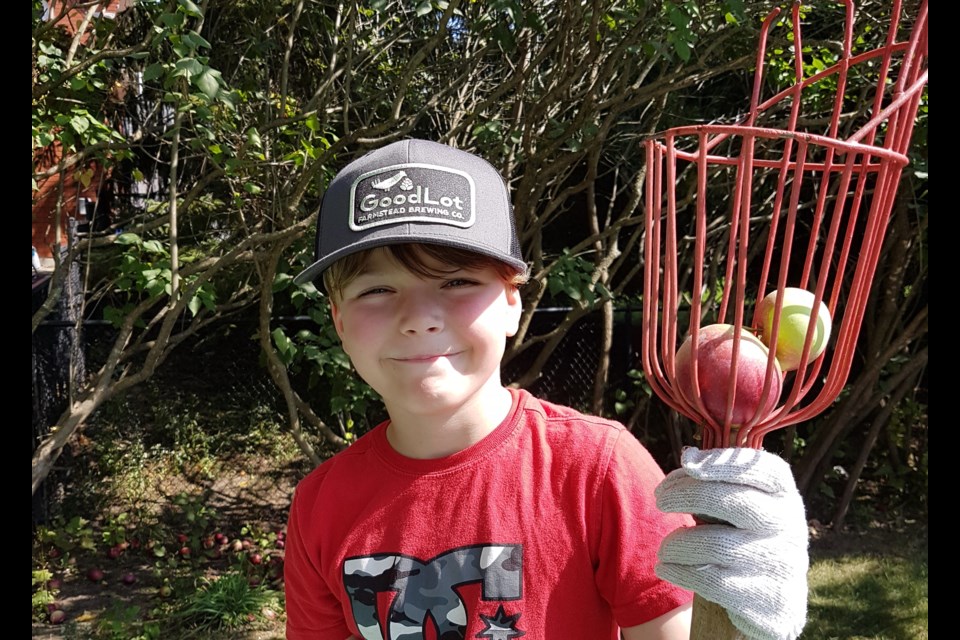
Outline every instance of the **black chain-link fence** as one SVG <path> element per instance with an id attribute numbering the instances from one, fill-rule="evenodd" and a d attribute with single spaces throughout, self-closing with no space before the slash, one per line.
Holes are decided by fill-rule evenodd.
<path id="1" fill-rule="evenodd" d="M 194 412 L 202 423 L 204 407 L 218 407 L 218 420 L 226 407 L 242 413 L 261 411 L 283 426 L 287 418 L 281 395 L 263 365 L 258 343 L 253 337 L 257 328 L 253 320 L 235 322 L 229 331 L 179 345 L 147 384 L 163 390 L 162 401 L 182 404 L 168 411 Z M 117 331 L 107 322 L 96 321 L 74 324 L 68 308 L 71 303 L 66 295 L 59 311 L 49 316 L 33 334 L 33 409 L 34 449 L 67 406 L 69 395 L 70 352 L 82 344 L 82 351 L 74 357 L 90 371 L 97 371 L 112 346 Z M 601 360 L 602 314 L 597 311 L 587 315 L 566 331 L 562 341 L 542 370 L 542 375 L 526 388 L 543 399 L 590 412 L 594 390 L 594 377 Z M 604 388 L 605 414 L 611 416 L 616 389 L 636 394 L 636 382 L 626 374 L 641 367 L 638 348 L 640 308 L 616 310 L 608 380 Z M 68 446 L 34 500 L 34 521 L 45 521 L 68 490 L 71 466 L 78 463 Z M 567 309 L 545 309 L 535 312 L 530 334 L 538 335 L 553 329 L 565 316 Z M 536 354 L 532 351 L 513 360 L 503 371 L 503 381 L 510 384 L 526 371 Z M 42 286 L 34 288 L 34 307 L 43 302 L 47 290 Z M 180 480 L 183 491 L 190 491 L 194 483 L 186 472 Z M 83 430 L 88 433 L 96 429 L 97 413 Z M 144 411 L 153 413 L 158 409 L 152 404 L 142 404 Z M 278 318 L 288 329 L 298 321 Z M 210 421 L 199 428 L 218 429 L 218 425 Z M 131 393 L 144 396 L 143 389 L 135 388 Z M 166 413 L 166 420 L 179 419 Z M 141 418 L 127 418 L 133 423 Z"/>

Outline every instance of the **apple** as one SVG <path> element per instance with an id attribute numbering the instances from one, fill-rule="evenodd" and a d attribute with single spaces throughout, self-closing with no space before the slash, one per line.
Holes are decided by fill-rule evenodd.
<path id="1" fill-rule="evenodd" d="M 49 613 L 49 620 L 51 624 L 62 624 L 66 619 L 66 614 L 63 610 L 59 609 L 55 609 Z"/>
<path id="2" fill-rule="evenodd" d="M 135 573 L 130 572 L 123 575 L 121 579 L 125 585 L 131 585 L 135 583 L 137 579 Z"/>
<path id="3" fill-rule="evenodd" d="M 803 348 L 814 305 L 815 294 L 802 288 L 788 287 L 783 290 L 783 300 L 776 346 L 776 356 L 783 370 L 790 371 L 799 368 Z M 831 329 L 831 317 L 827 306 L 821 301 L 819 305 L 816 324 L 807 362 L 811 363 L 823 353 L 830 337 Z M 771 349 L 772 333 L 777 291 L 773 291 L 765 296 L 758 305 L 757 311 L 761 340 Z"/>
<path id="4" fill-rule="evenodd" d="M 759 419 L 762 419 L 776 407 L 781 393 L 783 374 L 779 364 L 774 359 L 774 371 L 767 396 L 762 395 L 765 381 L 769 351 L 759 338 L 746 329 L 741 328 L 737 365 L 737 376 L 731 423 L 732 427 L 738 427 L 753 419 L 756 412 L 760 410 Z M 700 328 L 698 335 L 697 383 L 706 414 L 722 425 L 725 421 L 732 364 L 734 340 L 734 326 L 727 324 L 710 324 Z M 692 375 L 692 360 L 693 344 L 691 335 L 685 339 L 676 355 L 675 372 L 679 391 L 686 401 L 696 407 Z"/>
<path id="5" fill-rule="evenodd" d="M 91 568 L 87 571 L 86 576 L 90 581 L 94 582 L 98 582 L 104 580 L 104 572 L 98 568 Z"/>

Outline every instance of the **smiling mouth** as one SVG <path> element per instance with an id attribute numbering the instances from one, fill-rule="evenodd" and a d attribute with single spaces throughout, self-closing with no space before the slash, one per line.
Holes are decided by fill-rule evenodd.
<path id="1" fill-rule="evenodd" d="M 409 363 L 432 362 L 442 358 L 449 358 L 456 355 L 461 352 L 450 352 L 452 353 L 428 354 L 393 358 L 393 360 L 404 363 Z"/>

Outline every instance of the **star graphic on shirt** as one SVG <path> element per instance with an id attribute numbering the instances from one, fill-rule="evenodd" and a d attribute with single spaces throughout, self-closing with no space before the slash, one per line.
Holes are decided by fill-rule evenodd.
<path id="1" fill-rule="evenodd" d="M 513 615 L 507 616 L 501 604 L 494 616 L 479 615 L 487 627 L 480 632 L 474 637 L 481 638 L 485 638 L 489 640 L 508 640 L 526 635 L 524 631 L 518 630 L 515 626 L 521 614 L 518 613 Z"/>

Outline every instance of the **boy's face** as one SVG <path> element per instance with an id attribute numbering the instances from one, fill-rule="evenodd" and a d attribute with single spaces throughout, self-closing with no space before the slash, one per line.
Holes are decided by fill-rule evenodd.
<path id="1" fill-rule="evenodd" d="M 361 377 L 383 397 L 388 410 L 424 414 L 453 410 L 481 397 L 488 390 L 500 388 L 500 363 L 507 338 L 517 331 L 521 308 L 520 292 L 512 285 L 504 282 L 492 268 L 457 271 L 436 280 L 415 275 L 401 266 L 383 249 L 371 251 L 365 270 L 344 287 L 342 296 L 331 305 L 334 324 L 346 351 Z M 445 266 L 425 258 L 429 265 L 441 269 Z"/>

